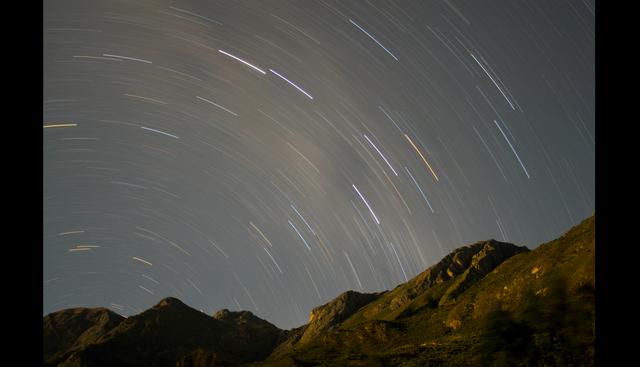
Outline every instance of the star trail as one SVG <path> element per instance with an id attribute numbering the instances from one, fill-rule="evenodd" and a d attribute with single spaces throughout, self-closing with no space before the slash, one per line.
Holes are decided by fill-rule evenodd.
<path id="1" fill-rule="evenodd" d="M 561 234 L 595 211 L 594 16 L 592 0 L 388 1 L 185 1 L 101 1 L 57 0 L 43 2 L 43 175 L 43 278 L 44 314 L 69 307 L 107 307 L 123 315 L 134 315 L 170 295 L 209 315 L 222 308 L 249 310 L 285 329 L 307 323 L 309 311 L 349 289 L 366 292 L 389 290 L 437 262 L 454 248 L 490 237 L 532 248 Z"/>

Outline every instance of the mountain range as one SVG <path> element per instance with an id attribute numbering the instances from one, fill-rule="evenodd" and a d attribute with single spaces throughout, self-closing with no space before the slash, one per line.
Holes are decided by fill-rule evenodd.
<path id="1" fill-rule="evenodd" d="M 175 298 L 166 298 L 144 312 L 125 318 L 105 308 L 74 308 L 51 313 L 43 317 L 43 362 L 45 366 L 69 367 L 74 366 L 373 366 L 587 366 L 595 364 L 595 214 L 556 239 L 532 249 L 494 240 L 481 241 L 458 248 L 438 262 L 410 280 L 388 291 L 374 293 L 344 292 L 329 302 L 311 310 L 308 324 L 289 330 L 283 330 L 247 311 L 235 312 L 223 309 L 210 316 L 192 308 Z"/>

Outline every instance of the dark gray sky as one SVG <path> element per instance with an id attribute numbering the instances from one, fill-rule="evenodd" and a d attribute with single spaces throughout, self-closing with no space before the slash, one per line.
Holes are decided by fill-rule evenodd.
<path id="1" fill-rule="evenodd" d="M 44 239 L 43 314 L 68 307 L 108 307 L 124 315 L 133 315 L 172 295 L 209 314 L 221 308 L 249 310 L 285 329 L 306 323 L 310 309 L 350 289 L 367 292 L 390 289 L 433 264 L 456 247 L 490 237 L 532 247 L 556 237 L 594 211 L 594 4 L 592 0 L 462 1 L 85 1 L 44 1 Z"/>

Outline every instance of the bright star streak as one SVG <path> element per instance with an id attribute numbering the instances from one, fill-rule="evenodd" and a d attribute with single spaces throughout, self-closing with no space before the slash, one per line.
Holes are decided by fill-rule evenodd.
<path id="1" fill-rule="evenodd" d="M 306 247 L 307 247 L 310 252 L 311 250 L 311 249 L 304 238 L 293 224 L 289 219 L 288 221 L 289 225 L 293 228 L 298 235 L 304 243 Z"/>
<path id="2" fill-rule="evenodd" d="M 364 197 L 353 183 L 352 186 L 356 191 L 367 207 L 374 218 L 377 224 L 380 224 L 380 222 L 369 204 Z"/>
<path id="3" fill-rule="evenodd" d="M 261 237 L 270 245 L 268 246 L 273 247 L 272 243 L 268 240 L 268 239 L 263 233 L 256 225 L 251 222 L 248 223 L 261 235 Z"/>
<path id="4" fill-rule="evenodd" d="M 281 75 L 272 69 L 269 69 L 270 71 L 279 77 L 284 80 L 291 85 L 304 94 L 309 98 L 313 100 L 314 98 L 308 93 L 291 81 L 285 77 Z"/>
<path id="5" fill-rule="evenodd" d="M 222 50 L 218 50 L 219 52 L 236 60 L 256 70 L 264 75 L 266 72 L 242 59 L 228 53 Z"/>
<path id="6" fill-rule="evenodd" d="M 477 59 L 472 53 L 471 55 L 473 58 L 483 70 L 486 74 L 492 81 L 497 88 L 498 89 L 509 104 L 513 110 L 516 110 L 514 106 L 500 87 L 494 79 L 485 68 Z"/>
<path id="7" fill-rule="evenodd" d="M 366 139 L 374 148 L 383 159 L 388 166 L 393 172 L 397 177 L 398 175 L 398 174 L 386 158 L 377 147 L 369 138 L 365 133 L 364 136 Z"/>
<path id="8" fill-rule="evenodd" d="M 153 264 L 147 261 L 137 257 L 132 257 L 133 259 L 141 262 L 146 264 L 150 266 L 154 265 Z"/>
<path id="9" fill-rule="evenodd" d="M 69 127 L 75 127 L 78 125 L 74 123 L 70 123 L 68 124 L 58 124 L 48 125 L 44 125 L 43 128 L 52 128 Z"/>
<path id="10" fill-rule="evenodd" d="M 141 127 L 141 128 L 147 130 L 155 132 L 161 134 L 177 139 L 179 139 L 179 137 L 168 133 L 151 128 L 146 127 L 142 126 Z"/>
<path id="11" fill-rule="evenodd" d="M 427 161 L 426 159 L 420 151 L 407 134 L 404 134 L 405 138 L 407 139 L 414 149 L 420 156 L 431 172 L 437 181 L 439 181 L 438 177 L 437 176 L 431 166 Z"/>
<path id="12" fill-rule="evenodd" d="M 399 61 L 397 57 L 394 55 L 383 45 L 376 39 L 370 34 L 356 23 L 352 20 L 350 19 L 349 21 L 354 25 L 368 36 L 381 47 L 391 56 L 397 61 Z"/>
<path id="13" fill-rule="evenodd" d="M 305 219 L 299 212 L 295 207 L 295 206 L 291 204 L 290 206 L 292 207 L 297 214 L 303 221 L 311 232 L 311 233 L 315 235 L 316 234 L 314 230 L 313 230 Z"/>
<path id="14" fill-rule="evenodd" d="M 267 253 L 268 255 L 271 259 L 274 264 L 278 269 L 281 274 L 283 274 L 283 272 L 275 260 L 266 247 L 263 247 L 263 248 Z"/>

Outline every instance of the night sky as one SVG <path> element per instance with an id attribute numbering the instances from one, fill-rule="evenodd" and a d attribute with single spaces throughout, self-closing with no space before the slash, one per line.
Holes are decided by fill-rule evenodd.
<path id="1" fill-rule="evenodd" d="M 593 0 L 415 1 L 69 1 L 44 1 L 43 181 L 43 314 L 70 307 L 107 307 L 123 315 L 134 315 L 171 295 L 208 314 L 222 308 L 248 310 L 284 329 L 305 324 L 310 310 L 349 289 L 364 292 L 388 290 L 431 266 L 456 247 L 491 238 L 534 248 L 564 232 L 595 211 L 594 32 L 595 14 Z"/>

